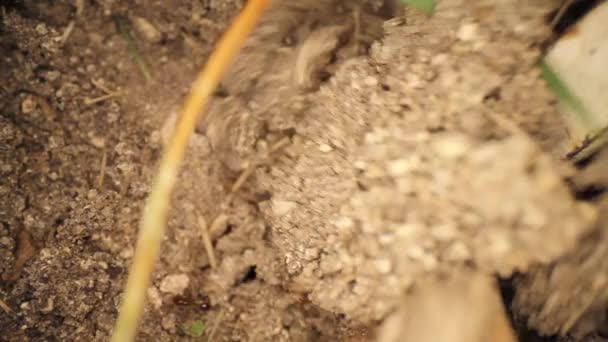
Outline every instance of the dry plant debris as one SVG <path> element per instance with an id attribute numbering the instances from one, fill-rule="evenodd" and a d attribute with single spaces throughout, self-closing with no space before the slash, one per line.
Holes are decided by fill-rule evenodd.
<path id="1" fill-rule="evenodd" d="M 177 172 L 185 153 L 187 143 L 194 130 L 200 113 L 205 107 L 209 98 L 219 83 L 226 68 L 241 47 L 242 43 L 254 26 L 268 4 L 268 0 L 255 0 L 248 3 L 229 30 L 220 41 L 216 50 L 210 57 L 206 65 L 194 83 L 190 95 L 187 99 L 173 136 L 164 152 L 155 184 L 149 197 L 143 216 L 132 266 L 130 272 L 119 316 L 112 337 L 112 342 L 121 342 L 132 341 L 135 337 L 137 327 L 143 308 L 144 300 L 153 270 L 159 254 L 161 240 L 164 235 L 167 213 L 172 191 L 176 178 Z"/>

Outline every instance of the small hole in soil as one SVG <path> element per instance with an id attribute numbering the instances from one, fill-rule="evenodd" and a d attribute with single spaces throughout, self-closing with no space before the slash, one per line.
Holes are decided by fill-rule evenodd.
<path id="1" fill-rule="evenodd" d="M 295 128 L 294 127 L 286 129 L 285 129 L 280 132 L 285 136 L 289 137 L 289 139 L 291 139 L 295 136 L 297 132 Z"/>
<path id="2" fill-rule="evenodd" d="M 226 97 L 230 96 L 230 94 L 226 88 L 221 84 L 218 85 L 220 86 L 218 86 L 213 94 L 214 96 L 222 98 L 226 98 Z"/>
<path id="3" fill-rule="evenodd" d="M 369 190 L 367 185 L 366 185 L 360 181 L 357 181 L 357 186 L 360 191 L 367 191 Z"/>
<path id="4" fill-rule="evenodd" d="M 515 320 L 512 308 L 513 301 L 515 297 L 515 293 L 514 280 L 520 275 L 517 274 L 508 279 L 498 278 L 499 289 L 501 294 L 502 300 L 507 312 L 510 321 L 518 337 L 518 341 L 535 342 L 548 342 L 557 340 L 554 336 L 544 337 L 540 336 L 537 332 L 529 329 L 523 324 Z"/>
<path id="5" fill-rule="evenodd" d="M 181 295 L 177 295 L 173 297 L 173 303 L 176 305 L 185 306 L 183 305 L 188 305 L 192 302 L 191 299 L 185 296 Z"/>
<path id="6" fill-rule="evenodd" d="M 400 105 L 403 110 L 407 111 L 411 111 L 411 106 L 407 104 L 402 104 Z"/>
<path id="7" fill-rule="evenodd" d="M 584 16 L 594 8 L 599 2 L 598 0 L 582 0 L 578 1 L 575 1 L 561 14 L 559 8 L 554 11 L 548 16 L 547 20 L 550 24 L 554 21 L 557 15 L 561 15 L 558 21 L 553 29 L 556 34 L 560 35 L 566 32 L 570 28 L 574 25 Z"/>
<path id="8" fill-rule="evenodd" d="M 430 133 L 439 133 L 445 131 L 445 127 L 444 127 L 440 125 L 438 126 L 428 127 L 427 130 Z"/>
<path id="9" fill-rule="evenodd" d="M 45 335 L 39 330 L 35 328 L 29 328 L 25 330 L 26 335 L 30 338 L 34 339 L 43 338 Z"/>
<path id="10" fill-rule="evenodd" d="M 122 272 L 122 268 L 114 266 L 110 266 L 107 271 L 107 272 L 111 279 L 116 279 Z"/>
<path id="11" fill-rule="evenodd" d="M 499 101 L 501 98 L 501 91 L 500 87 L 495 87 L 497 88 L 492 89 L 489 93 L 484 96 L 483 101 L 486 102 L 492 102 Z"/>
<path id="12" fill-rule="evenodd" d="M 255 195 L 255 199 L 258 203 L 271 200 L 273 194 L 268 191 L 262 191 L 260 192 L 256 192 Z"/>
<path id="13" fill-rule="evenodd" d="M 326 71 L 323 71 L 319 72 L 319 80 L 320 82 L 324 82 L 328 81 L 331 77 L 331 73 L 330 73 Z"/>
<path id="14" fill-rule="evenodd" d="M 606 188 L 605 186 L 597 185 L 591 185 L 589 186 L 584 188 L 577 191 L 576 195 L 576 199 L 584 201 L 591 201 L 596 200 L 600 197 L 606 192 Z"/>
<path id="15" fill-rule="evenodd" d="M 6 0 L 5 4 L 4 2 L 4 7 L 8 9 L 11 9 L 24 10 L 25 8 L 23 1 L 24 0 Z"/>
<path id="16" fill-rule="evenodd" d="M 598 334 L 599 336 L 604 338 L 608 338 L 608 322 L 606 322 L 606 324 L 601 325 L 598 330 Z M 608 317 L 608 311 L 607 309 L 605 316 Z"/>
<path id="17" fill-rule="evenodd" d="M 209 310 L 211 306 L 211 304 L 210 300 L 208 296 L 204 295 L 196 300 L 195 303 L 200 306 L 198 307 L 203 310 Z"/>
<path id="18" fill-rule="evenodd" d="M 55 219 L 54 223 L 54 227 L 59 227 L 63 225 L 65 220 L 65 218 L 61 217 L 59 217 Z"/>
<path id="19" fill-rule="evenodd" d="M 391 89 L 389 85 L 385 84 L 381 84 L 381 88 L 385 91 L 390 91 Z"/>
<path id="20" fill-rule="evenodd" d="M 257 278 L 256 267 L 254 264 L 253 266 L 251 266 L 241 281 L 241 283 L 246 283 L 254 280 Z"/>
<path id="21" fill-rule="evenodd" d="M 225 236 L 229 235 L 232 231 L 234 227 L 234 226 L 230 224 L 228 224 L 225 232 L 224 235 Z"/>

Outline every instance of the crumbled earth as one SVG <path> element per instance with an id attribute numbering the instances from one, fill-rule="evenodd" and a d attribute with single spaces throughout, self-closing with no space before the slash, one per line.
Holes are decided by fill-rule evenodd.
<path id="1" fill-rule="evenodd" d="M 193 321 L 203 321 L 207 339 L 234 341 L 369 341 L 380 323 L 394 312 L 409 312 L 420 294 L 417 288 L 467 274 L 497 276 L 512 283 L 515 299 L 504 301 L 519 332 L 534 331 L 550 341 L 604 341 L 608 297 L 605 199 L 599 195 L 590 200 L 580 195 L 586 188 L 606 185 L 601 157 L 580 171 L 561 161 L 569 146 L 556 101 L 540 77 L 538 61 L 552 33 L 545 19 L 559 7 L 558 1 L 531 2 L 443 0 L 431 19 L 385 1 L 275 1 L 229 72 L 191 141 L 173 201 L 172 213 L 138 337 L 141 341 L 193 340 L 186 327 Z M 1 33 L 0 138 L 0 299 L 11 311 L 0 312 L 1 341 L 109 340 L 134 247 L 139 218 L 159 157 L 193 77 L 243 2 L 230 0 L 178 1 L 22 1 L 3 3 Z M 204 246 L 202 225 L 208 228 L 218 266 L 213 264 Z M 236 192 L 232 189 L 240 174 L 253 171 Z"/>

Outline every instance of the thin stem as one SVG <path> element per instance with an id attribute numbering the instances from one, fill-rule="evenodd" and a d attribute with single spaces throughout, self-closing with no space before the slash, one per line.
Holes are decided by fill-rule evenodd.
<path id="1" fill-rule="evenodd" d="M 205 107 L 210 96 L 216 88 L 230 62 L 240 49 L 246 38 L 253 29 L 258 19 L 268 4 L 270 0 L 249 0 L 242 11 L 232 25 L 219 42 L 216 49 L 210 57 L 205 67 L 198 76 L 192 87 L 192 91 L 186 101 L 172 138 L 163 152 L 158 173 L 144 210 L 134 257 L 118 319 L 112 337 L 111 342 L 129 342 L 134 340 L 138 324 L 143 310 L 145 295 L 159 254 L 161 242 L 165 229 L 171 194 L 176 181 L 176 177 L 181 163 L 184 157 L 187 144 L 202 111 Z"/>

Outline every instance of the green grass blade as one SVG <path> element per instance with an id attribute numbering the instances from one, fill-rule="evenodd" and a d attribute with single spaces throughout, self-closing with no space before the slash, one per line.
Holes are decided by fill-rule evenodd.
<path id="1" fill-rule="evenodd" d="M 562 81 L 558 74 L 555 72 L 547 62 L 543 60 L 541 63 L 542 76 L 545 80 L 549 88 L 563 104 L 571 108 L 571 109 L 577 116 L 579 122 L 589 129 L 595 129 L 593 117 L 589 111 L 586 108 L 583 102 L 571 91 L 566 83 Z"/>
<path id="2" fill-rule="evenodd" d="M 433 14 L 437 1 L 435 0 L 401 0 L 402 4 L 408 5 L 417 9 L 429 16 Z"/>

